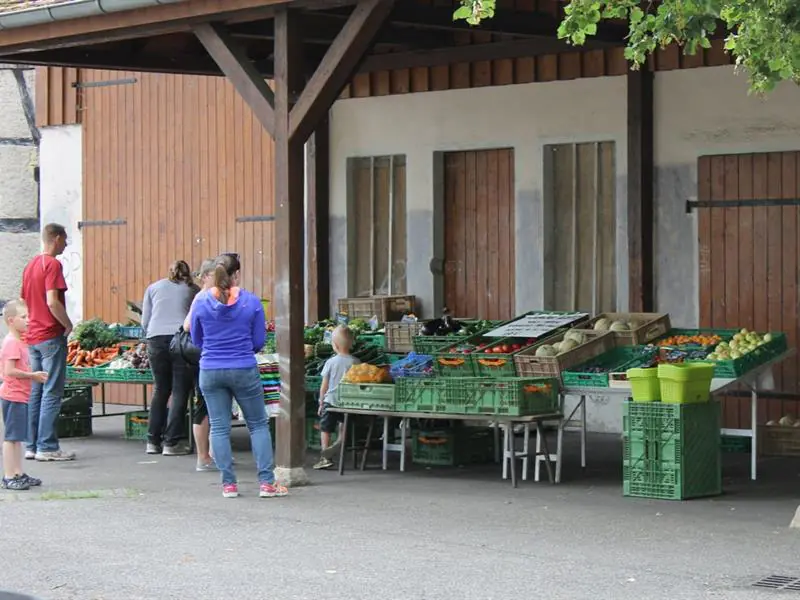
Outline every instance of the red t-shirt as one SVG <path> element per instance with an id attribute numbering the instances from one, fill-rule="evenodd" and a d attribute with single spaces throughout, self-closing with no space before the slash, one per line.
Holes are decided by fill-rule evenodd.
<path id="1" fill-rule="evenodd" d="M 14 360 L 16 368 L 25 372 L 30 372 L 28 347 L 22 340 L 18 339 L 9 333 L 3 341 L 0 351 L 0 364 L 4 371 L 4 366 L 7 360 Z M 0 387 L 0 398 L 8 401 L 28 403 L 31 391 L 31 380 L 17 377 L 4 377 L 2 385 Z"/>
<path id="2" fill-rule="evenodd" d="M 62 264 L 52 256 L 42 254 L 32 259 L 24 270 L 23 275 L 21 296 L 28 308 L 29 319 L 26 341 L 29 345 L 35 345 L 54 338 L 64 334 L 65 330 L 61 324 L 52 314 L 47 304 L 47 291 L 58 290 L 62 305 L 65 301 L 65 294 L 67 287 L 63 274 Z"/>

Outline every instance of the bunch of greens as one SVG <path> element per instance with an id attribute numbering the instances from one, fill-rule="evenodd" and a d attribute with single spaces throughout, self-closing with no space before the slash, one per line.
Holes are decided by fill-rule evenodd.
<path id="1" fill-rule="evenodd" d="M 112 346 L 122 340 L 115 329 L 110 328 L 106 323 L 96 318 L 82 322 L 74 328 L 73 336 L 82 350 L 92 350 L 100 348 L 104 348 Z"/>

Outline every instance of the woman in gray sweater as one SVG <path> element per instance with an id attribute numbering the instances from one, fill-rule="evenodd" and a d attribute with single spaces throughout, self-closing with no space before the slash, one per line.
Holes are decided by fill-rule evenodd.
<path id="1" fill-rule="evenodd" d="M 149 413 L 147 454 L 162 454 L 168 456 L 184 455 L 189 453 L 188 436 L 186 429 L 186 415 L 188 400 L 194 384 L 191 371 L 184 361 L 170 352 L 170 342 L 186 318 L 193 300 L 199 289 L 194 283 L 188 264 L 179 259 L 170 268 L 168 277 L 149 285 L 144 296 L 142 314 L 142 326 L 147 343 L 147 349 L 154 380 L 153 394 Z"/>

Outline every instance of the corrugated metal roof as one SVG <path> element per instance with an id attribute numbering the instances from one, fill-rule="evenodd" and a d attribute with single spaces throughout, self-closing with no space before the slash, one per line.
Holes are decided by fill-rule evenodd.
<path id="1" fill-rule="evenodd" d="M 74 0 L 0 0 L 0 13 L 9 13 L 21 10 L 46 7 L 57 4 L 65 4 L 76 1 Z"/>

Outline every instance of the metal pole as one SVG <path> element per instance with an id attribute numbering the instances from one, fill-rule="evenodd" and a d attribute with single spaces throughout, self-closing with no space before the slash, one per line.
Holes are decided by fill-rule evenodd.
<path id="1" fill-rule="evenodd" d="M 394 227 L 393 223 L 395 203 L 394 190 L 394 155 L 390 155 L 389 160 L 389 237 L 388 260 L 388 291 L 389 295 L 393 295 L 394 290 L 393 275 L 393 253 L 394 231 Z"/>
<path id="2" fill-rule="evenodd" d="M 573 170 L 572 193 L 572 249 L 571 272 L 572 294 L 572 310 L 577 310 L 578 298 L 577 269 L 578 258 L 577 253 L 577 246 L 578 234 L 577 230 L 578 224 L 577 205 L 578 183 L 578 145 L 573 143 Z"/>
<path id="3" fill-rule="evenodd" d="M 600 143 L 595 143 L 595 184 L 594 205 L 593 258 L 593 285 L 592 308 L 592 314 L 598 314 L 599 292 L 599 277 L 601 272 L 601 268 L 598 264 L 599 258 L 599 234 L 600 222 L 599 208 L 601 200 L 600 195 L 601 182 L 600 165 Z"/>
<path id="4" fill-rule="evenodd" d="M 375 248 L 376 244 L 375 233 L 375 158 L 370 156 L 370 295 L 375 296 Z"/>

